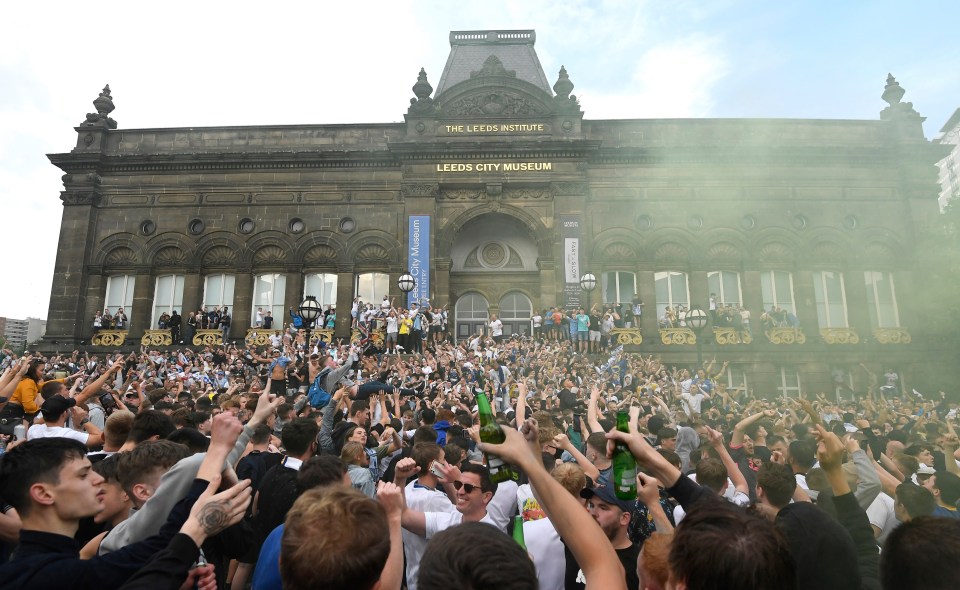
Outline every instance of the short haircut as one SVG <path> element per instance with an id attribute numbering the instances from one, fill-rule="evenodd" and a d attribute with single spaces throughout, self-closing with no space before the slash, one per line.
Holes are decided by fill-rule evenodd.
<path id="1" fill-rule="evenodd" d="M 205 435 L 195 428 L 185 427 L 174 431 L 168 436 L 166 440 L 187 446 L 191 454 L 202 453 L 207 451 L 209 447 L 210 441 Z"/>
<path id="2" fill-rule="evenodd" d="M 115 454 L 107 457 L 93 465 L 93 471 L 103 477 L 106 482 L 111 483 L 119 484 L 118 468 L 119 464 L 119 456 Z"/>
<path id="3" fill-rule="evenodd" d="M 757 485 L 762 488 L 764 493 L 770 504 L 777 508 L 782 508 L 789 503 L 797 487 L 796 479 L 786 466 L 773 462 L 764 462 L 757 472 Z"/>
<path id="4" fill-rule="evenodd" d="M 682 464 L 680 456 L 674 451 L 667 449 L 661 449 L 657 449 L 658 453 L 675 467 L 680 470 Z"/>
<path id="5" fill-rule="evenodd" d="M 726 489 L 728 474 L 727 469 L 720 460 L 710 457 L 701 460 L 698 464 L 696 469 L 697 483 L 708 488 L 716 493 L 721 493 Z"/>
<path id="6" fill-rule="evenodd" d="M 492 481 L 489 471 L 487 467 L 476 463 L 466 462 L 460 466 L 461 473 L 473 473 L 479 476 L 481 491 L 485 493 L 488 492 L 495 494 L 498 487 L 496 483 Z"/>
<path id="7" fill-rule="evenodd" d="M 413 441 L 415 445 L 421 443 L 435 443 L 437 439 L 437 432 L 433 430 L 433 428 L 429 426 L 420 426 L 414 432 Z"/>
<path id="8" fill-rule="evenodd" d="M 519 545 L 497 528 L 489 524 L 477 522 L 469 522 L 447 529 L 435 535 L 427 546 L 420 563 L 417 587 L 421 590 L 448 590 L 452 588 L 496 588 L 500 590 L 524 590 L 538 587 L 537 573 L 533 562 Z"/>
<path id="9" fill-rule="evenodd" d="M 567 491 L 572 495 L 579 500 L 580 491 L 586 487 L 586 476 L 583 470 L 576 463 L 562 463 L 554 468 L 551 472 L 551 476 Z"/>
<path id="10" fill-rule="evenodd" d="M 641 547 L 642 566 L 638 566 L 638 570 L 642 569 L 651 579 L 643 579 L 645 583 L 655 582 L 658 588 L 666 588 L 669 576 L 669 555 L 673 538 L 673 532 L 667 533 L 654 532 L 651 536 L 646 539 Z"/>
<path id="11" fill-rule="evenodd" d="M 172 433 L 176 428 L 171 418 L 165 414 L 155 410 L 149 410 L 137 414 L 130 431 L 129 435 L 129 439 L 138 444 L 148 440 L 155 436 L 160 439 L 164 439 Z"/>
<path id="12" fill-rule="evenodd" d="M 750 590 L 757 588 L 796 589 L 796 566 L 787 543 L 773 523 L 761 517 L 748 513 L 721 499 L 703 499 L 689 512 L 675 530 L 669 558 L 672 580 L 685 582 L 687 590 L 722 588 L 729 590 Z"/>
<path id="13" fill-rule="evenodd" d="M 606 434 L 603 432 L 594 432 L 587 437 L 586 444 L 599 453 L 602 454 L 606 453 L 607 443 Z"/>
<path id="14" fill-rule="evenodd" d="M 431 463 L 439 460 L 441 452 L 441 447 L 435 443 L 419 443 L 414 446 L 411 455 L 420 470 L 420 474 L 427 474 Z"/>
<path id="15" fill-rule="evenodd" d="M 355 400 L 350 404 L 349 416 L 352 416 L 359 412 L 369 410 L 369 402 L 366 400 Z"/>
<path id="16" fill-rule="evenodd" d="M 253 429 L 253 433 L 250 438 L 251 443 L 258 445 L 264 444 L 268 442 L 272 433 L 271 429 L 267 423 L 259 423 Z"/>
<path id="17" fill-rule="evenodd" d="M 657 432 L 657 436 L 659 440 L 674 439 L 677 437 L 677 430 L 668 427 L 664 427 Z"/>
<path id="18" fill-rule="evenodd" d="M 936 501 L 932 493 L 926 488 L 908 481 L 898 485 L 896 489 L 896 501 L 900 503 L 909 516 L 913 518 L 932 515 L 936 507 Z"/>
<path id="19" fill-rule="evenodd" d="M 458 465 L 462 462 L 466 455 L 466 451 L 464 447 L 455 444 L 451 444 L 449 443 L 444 447 L 445 461 L 449 464 L 454 465 Z"/>
<path id="20" fill-rule="evenodd" d="M 310 590 L 321 587 L 330 590 L 368 590 L 376 584 L 390 552 L 390 536 L 386 513 L 380 504 L 352 488 L 329 487 L 305 491 L 288 512 L 281 541 L 280 571 L 284 590 Z"/>
<path id="21" fill-rule="evenodd" d="M 297 488 L 301 493 L 315 488 L 338 484 L 342 482 L 344 476 L 347 472 L 346 465 L 337 457 L 329 455 L 313 456 L 301 466 L 297 476 Z"/>
<path id="22" fill-rule="evenodd" d="M 783 443 L 786 444 L 786 441 L 784 437 L 780 435 L 772 433 L 770 433 L 765 437 L 765 442 L 768 447 L 771 447 L 779 443 Z"/>
<path id="23" fill-rule="evenodd" d="M 52 437 L 29 440 L 6 452 L 0 460 L 0 496 L 18 511 L 21 516 L 29 514 L 32 508 L 29 490 L 32 485 L 39 483 L 59 484 L 60 470 L 70 461 L 85 459 L 87 450 L 84 444 L 74 440 L 62 437 Z"/>
<path id="24" fill-rule="evenodd" d="M 960 497 L 960 476 L 948 471 L 937 470 L 935 476 L 934 485 L 940 492 L 941 500 L 950 506 L 955 506 Z M 948 460 L 952 460 L 951 456 Z"/>
<path id="25" fill-rule="evenodd" d="M 179 461 L 190 455 L 188 448 L 184 445 L 165 440 L 147 441 L 136 446 L 133 450 L 118 454 L 119 463 L 118 468 L 120 485 L 132 500 L 134 496 L 132 490 L 134 485 L 144 482 L 147 476 L 158 471 L 166 471 Z"/>
<path id="26" fill-rule="evenodd" d="M 40 389 L 40 393 L 43 399 L 46 400 L 53 396 L 58 394 L 61 389 L 65 389 L 66 387 L 62 381 L 46 381 Z"/>
<path id="27" fill-rule="evenodd" d="M 800 467 L 806 469 L 810 469 L 815 465 L 816 459 L 816 445 L 810 441 L 804 440 L 796 440 L 789 443 L 789 450 L 791 461 Z"/>
<path id="28" fill-rule="evenodd" d="M 960 562 L 956 559 L 960 551 L 960 524 L 956 519 L 922 516 L 898 526 L 889 534 L 880 557 L 880 575 L 883 588 L 903 590 L 921 589 L 926 590 L 952 590 L 960 587 Z"/>
<path id="29" fill-rule="evenodd" d="M 919 470 L 919 462 L 917 458 L 903 453 L 898 453 L 894 455 L 893 459 L 895 463 L 901 470 L 904 476 L 908 478 Z"/>
<path id="30" fill-rule="evenodd" d="M 298 457 L 306 453 L 316 438 L 319 430 L 315 420 L 308 418 L 298 418 L 285 425 L 281 434 L 281 440 L 285 451 L 289 455 Z"/>
<path id="31" fill-rule="evenodd" d="M 132 412 L 125 410 L 117 410 L 106 419 L 104 429 L 104 441 L 106 446 L 113 447 L 121 447 L 127 441 L 136 417 Z"/>

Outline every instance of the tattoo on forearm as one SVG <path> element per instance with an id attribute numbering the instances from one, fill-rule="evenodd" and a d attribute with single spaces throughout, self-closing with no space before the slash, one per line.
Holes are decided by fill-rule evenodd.
<path id="1" fill-rule="evenodd" d="M 214 535 L 227 528 L 230 519 L 229 510 L 229 504 L 226 502 L 210 502 L 203 507 L 197 515 L 197 519 L 208 536 Z"/>

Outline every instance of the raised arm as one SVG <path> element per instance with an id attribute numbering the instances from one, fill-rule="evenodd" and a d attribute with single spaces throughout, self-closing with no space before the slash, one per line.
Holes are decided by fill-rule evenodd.
<path id="1" fill-rule="evenodd" d="M 603 429 L 598 420 L 598 413 L 597 404 L 600 394 L 600 389 L 595 385 L 592 386 L 587 410 L 587 423 L 591 433 L 596 432 L 603 432 Z"/>
<path id="2" fill-rule="evenodd" d="M 721 433 L 706 426 L 708 432 L 710 444 L 716 451 L 723 464 L 726 468 L 728 475 L 733 483 L 736 490 L 744 494 L 749 496 L 750 492 L 749 486 L 737 463 L 732 458 L 725 444 Z"/>
<path id="3" fill-rule="evenodd" d="M 101 391 L 104 385 L 113 375 L 124 367 L 124 359 L 120 357 L 101 375 L 94 381 L 83 388 L 75 397 L 77 404 L 85 403 L 89 398 Z"/>
<path id="4" fill-rule="evenodd" d="M 596 466 L 579 451 L 576 447 L 569 439 L 566 434 L 556 434 L 552 442 L 556 447 L 566 451 L 574 458 L 578 465 L 591 480 L 595 482 L 598 480 L 600 473 Z"/>
<path id="5" fill-rule="evenodd" d="M 731 447 L 737 447 L 742 446 L 746 428 L 759 420 L 765 416 L 772 417 L 776 415 L 775 410 L 765 410 L 746 417 L 736 424 L 730 442 Z"/>

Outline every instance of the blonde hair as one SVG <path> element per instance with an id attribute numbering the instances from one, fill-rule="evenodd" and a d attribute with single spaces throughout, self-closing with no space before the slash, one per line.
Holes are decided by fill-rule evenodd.
<path id="1" fill-rule="evenodd" d="M 347 441 L 344 445 L 341 451 L 340 458 L 345 464 L 359 464 L 359 460 L 365 453 L 364 447 L 361 443 L 354 441 Z"/>
<path id="2" fill-rule="evenodd" d="M 554 480 L 561 484 L 561 486 L 575 497 L 579 499 L 580 491 L 586 487 L 586 477 L 584 471 L 577 465 L 573 463 L 563 463 L 553 469 L 551 473 Z"/>

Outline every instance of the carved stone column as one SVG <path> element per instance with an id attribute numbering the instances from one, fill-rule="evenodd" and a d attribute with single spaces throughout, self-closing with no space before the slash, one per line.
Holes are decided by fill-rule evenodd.
<path id="1" fill-rule="evenodd" d="M 235 277 L 234 288 L 233 309 L 231 310 L 232 318 L 231 337 L 236 337 L 235 334 L 245 334 L 246 328 L 255 325 L 253 318 L 253 276 L 249 268 L 237 269 Z"/>
<path id="2" fill-rule="evenodd" d="M 354 298 L 354 288 L 356 280 L 352 265 L 338 268 L 337 299 L 335 333 L 335 337 L 349 340 L 351 335 L 351 316 L 350 314 L 352 302 Z"/>
<path id="3" fill-rule="evenodd" d="M 129 323 L 127 341 L 139 341 L 145 330 L 153 328 L 151 324 L 156 280 L 150 269 L 137 269 L 134 287 L 132 310 L 125 310 L 128 314 Z"/>

